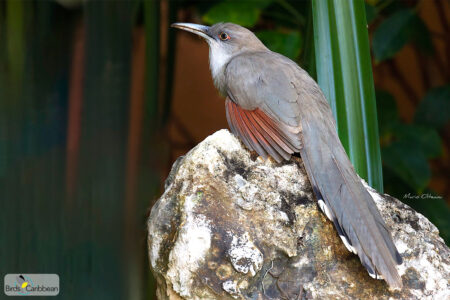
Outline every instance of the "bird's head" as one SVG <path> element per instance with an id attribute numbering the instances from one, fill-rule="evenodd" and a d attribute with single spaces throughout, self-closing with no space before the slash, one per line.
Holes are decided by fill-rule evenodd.
<path id="1" fill-rule="evenodd" d="M 248 29 L 239 25 L 231 23 L 218 23 L 212 26 L 207 26 L 198 24 L 186 23 L 175 23 L 170 26 L 176 28 L 191 32 L 205 39 L 211 47 L 223 49 L 222 51 L 232 56 L 243 51 L 258 51 L 266 48 L 258 38 Z"/>
<path id="2" fill-rule="evenodd" d="M 198 24 L 186 23 L 175 23 L 170 26 L 176 28 L 191 32 L 203 38 L 208 42 L 210 49 L 210 66 L 212 74 L 215 80 L 217 76 L 220 76 L 224 66 L 229 62 L 232 57 L 247 51 L 263 51 L 268 50 L 260 40 L 249 30 L 241 26 L 231 23 L 219 23 L 212 26 L 207 26 Z"/>

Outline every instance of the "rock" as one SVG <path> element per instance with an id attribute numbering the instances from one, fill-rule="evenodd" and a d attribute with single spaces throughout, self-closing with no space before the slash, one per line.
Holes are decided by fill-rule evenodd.
<path id="1" fill-rule="evenodd" d="M 403 290 L 389 290 L 385 281 L 372 279 L 361 264 L 357 256 L 347 251 L 337 234 L 331 222 L 320 212 L 300 158 L 294 157 L 291 161 L 278 164 L 271 160 L 264 161 L 244 148 L 240 142 L 226 130 L 221 130 L 210 136 L 175 163 L 166 183 L 165 192 L 153 207 L 148 222 L 148 246 L 151 268 L 158 282 L 158 299 L 381 299 L 450 299 L 450 282 L 449 249 L 440 237 L 437 228 L 423 216 L 390 195 L 381 195 L 367 186 L 392 233 L 394 241 L 404 260 L 399 269 L 404 285 Z"/>

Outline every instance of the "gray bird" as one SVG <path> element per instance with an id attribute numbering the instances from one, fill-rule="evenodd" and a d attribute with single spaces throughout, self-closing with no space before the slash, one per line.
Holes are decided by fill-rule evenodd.
<path id="1" fill-rule="evenodd" d="M 219 23 L 210 27 L 202 25 L 186 23 L 174 23 L 173 27 L 188 31 L 198 35 L 205 39 L 209 45 L 209 55 L 210 67 L 215 86 L 226 97 L 225 104 L 228 123 L 232 131 L 250 150 L 254 150 L 265 159 L 270 156 L 278 162 L 289 159 L 294 152 L 300 154 L 320 207 L 324 213 L 332 222 L 347 248 L 358 256 L 371 277 L 380 279 L 384 278 L 391 288 L 402 288 L 402 281 L 395 266 L 403 262 L 392 240 L 390 233 L 381 216 L 371 196 L 364 187 L 356 173 L 338 137 L 336 126 L 330 107 L 318 85 L 307 73 L 294 62 L 280 54 L 270 51 L 251 31 L 238 25 L 230 23 Z"/>

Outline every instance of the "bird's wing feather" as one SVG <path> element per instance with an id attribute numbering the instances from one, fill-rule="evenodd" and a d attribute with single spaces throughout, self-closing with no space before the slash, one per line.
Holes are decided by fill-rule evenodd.
<path id="1" fill-rule="evenodd" d="M 334 120 L 330 107 L 317 84 L 307 73 L 290 60 L 276 53 L 266 51 L 242 54 L 235 57 L 228 63 L 225 73 L 227 85 L 226 89 L 228 94 L 227 111 L 230 127 L 245 141 L 249 135 L 254 135 L 250 147 L 263 156 L 272 153 L 263 145 L 271 143 L 264 134 L 257 135 L 258 128 L 251 126 L 252 122 L 245 122 L 246 112 L 258 110 L 271 119 L 276 126 L 300 152 L 310 180 L 318 195 L 321 195 L 336 227 L 348 240 L 369 272 L 376 275 L 381 274 L 391 287 L 402 287 L 402 282 L 395 265 L 401 263 L 401 258 L 393 242 L 390 234 L 370 195 L 360 181 L 338 137 Z M 240 123 L 238 116 L 245 120 Z"/>
<path id="2" fill-rule="evenodd" d="M 268 154 L 280 163 L 283 159 L 289 160 L 292 154 L 299 151 L 300 149 L 293 146 L 289 139 L 275 122 L 262 111 L 260 109 L 248 110 L 243 109 L 228 98 L 226 100 L 226 114 L 228 122 L 233 133 L 241 138 L 246 146 L 250 149 L 257 151 L 259 155 L 266 159 Z"/>

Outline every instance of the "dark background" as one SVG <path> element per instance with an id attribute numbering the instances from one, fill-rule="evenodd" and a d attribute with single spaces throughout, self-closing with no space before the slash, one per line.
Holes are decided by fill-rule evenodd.
<path id="1" fill-rule="evenodd" d="M 195 36 L 168 28 L 173 21 L 208 23 L 225 18 L 250 27 L 270 48 L 294 59 L 314 76 L 314 67 L 306 59 L 313 46 L 307 33 L 311 4 L 307 1 L 276 0 L 252 1 L 85 1 L 72 0 L 40 1 L 9 0 L 0 2 L 0 273 L 58 273 L 61 278 L 61 299 L 152 299 L 154 288 L 147 261 L 145 223 L 150 208 L 162 192 L 163 182 L 174 160 L 218 129 L 227 128 L 223 101 L 213 86 L 209 71 L 207 45 Z M 410 1 L 366 0 L 366 12 L 372 48 L 385 190 L 427 216 L 439 229 L 446 242 L 450 242 L 450 161 L 449 156 L 450 134 L 449 120 L 450 82 L 450 2 L 436 0 Z M 242 17 L 238 12 L 248 12 Z"/>

